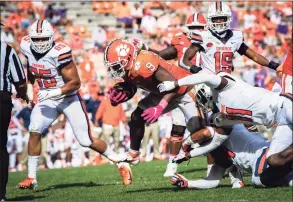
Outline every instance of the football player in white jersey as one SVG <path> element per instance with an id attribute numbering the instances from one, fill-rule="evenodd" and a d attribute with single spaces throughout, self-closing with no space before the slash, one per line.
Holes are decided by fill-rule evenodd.
<path id="1" fill-rule="evenodd" d="M 158 86 L 161 92 L 169 91 L 178 86 L 203 84 L 208 85 L 203 89 L 199 89 L 197 96 L 198 100 L 204 106 L 214 106 L 219 111 L 213 115 L 212 122 L 216 127 L 228 127 L 240 123 L 260 125 L 264 125 L 270 127 L 277 123 L 277 125 L 270 148 L 267 154 L 268 162 L 271 174 L 262 174 L 262 182 L 267 186 L 274 186 L 271 181 L 276 182 L 287 174 L 292 170 L 293 155 L 292 136 L 292 101 L 285 95 L 269 91 L 265 89 L 252 86 L 224 72 L 221 72 L 217 75 L 204 73 L 191 75 L 176 81 L 165 81 Z M 190 156 L 197 156 L 208 150 L 211 151 L 222 143 L 226 139 L 225 135 L 218 134 L 217 130 L 207 126 L 207 138 L 214 137 L 209 144 L 192 150 Z M 189 143 L 194 142 L 189 140 Z M 203 98 L 198 98 L 199 96 Z"/>
<path id="2" fill-rule="evenodd" d="M 61 42 L 56 43 L 53 41 L 54 33 L 52 26 L 47 20 L 38 20 L 30 26 L 29 35 L 23 38 L 20 46 L 22 54 L 27 58 L 28 64 L 28 77 L 31 84 L 33 85 L 35 78 L 40 88 L 38 95 L 38 102 L 34 107 L 30 119 L 31 119 L 29 128 L 30 136 L 28 146 L 28 174 L 27 178 L 19 183 L 20 188 L 37 188 L 37 169 L 39 157 L 41 150 L 41 135 L 52 123 L 56 119 L 60 113 L 64 114 L 71 125 L 75 136 L 81 146 L 90 148 L 100 153 L 112 161 L 117 162 L 124 160 L 122 155 L 118 155 L 108 146 L 102 140 L 91 137 L 89 121 L 82 101 L 77 91 L 80 87 L 80 81 L 75 64 L 73 61 L 70 47 Z M 123 179 L 124 184 L 131 184 L 131 171 L 128 163 L 117 163 L 121 175 Z"/>
<path id="3" fill-rule="evenodd" d="M 268 61 L 267 59 L 253 51 L 245 44 L 242 32 L 237 30 L 230 30 L 230 24 L 232 20 L 232 12 L 226 2 L 212 2 L 209 7 L 207 17 L 207 24 L 208 29 L 201 31 L 193 31 L 191 42 L 191 46 L 186 50 L 183 56 L 180 61 L 180 65 L 188 70 L 195 69 L 194 65 L 191 63 L 191 59 L 195 56 L 197 52 L 200 52 L 202 62 L 201 66 L 202 70 L 211 73 L 216 73 L 220 71 L 224 71 L 228 73 L 232 72 L 234 67 L 232 62 L 235 54 L 237 51 L 240 55 L 244 55 L 261 65 L 277 70 L 278 66 L 280 65 L 272 61 Z"/>
<path id="4" fill-rule="evenodd" d="M 206 178 L 197 180 L 188 180 L 183 176 L 179 174 L 175 174 L 172 178 L 171 184 L 182 188 L 208 189 L 217 187 L 224 176 L 225 171 L 232 165 L 235 165 L 243 171 L 247 172 L 252 174 L 251 181 L 254 186 L 266 186 L 261 183 L 260 177 L 261 173 L 266 170 L 268 166 L 266 158 L 270 143 L 265 141 L 263 137 L 258 133 L 252 133 L 247 130 L 242 124 L 238 124 L 234 126 L 230 136 L 222 145 L 222 146 L 212 152 L 216 162 L 212 167 L 210 174 Z M 280 181 L 276 183 L 276 186 L 292 186 L 292 176 L 293 172 Z"/>

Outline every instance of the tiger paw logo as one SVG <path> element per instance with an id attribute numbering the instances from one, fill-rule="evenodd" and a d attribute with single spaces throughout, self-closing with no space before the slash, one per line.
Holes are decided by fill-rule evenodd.
<path id="1" fill-rule="evenodd" d="M 130 49 L 126 44 L 123 44 L 119 45 L 116 49 L 116 50 L 118 54 L 118 56 L 123 56 L 121 57 L 127 56 L 128 52 L 129 54 Z"/>

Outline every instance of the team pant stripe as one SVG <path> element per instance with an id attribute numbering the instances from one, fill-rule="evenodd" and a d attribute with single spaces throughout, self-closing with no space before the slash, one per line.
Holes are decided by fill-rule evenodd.
<path id="1" fill-rule="evenodd" d="M 255 173 L 254 174 L 255 176 L 259 176 L 263 171 L 266 167 L 267 169 L 267 162 L 266 157 L 268 150 L 268 148 L 264 148 L 266 149 L 263 149 L 262 153 L 258 159 L 257 159 L 255 171 L 254 171 Z"/>
<path id="2" fill-rule="evenodd" d="M 40 33 L 41 32 L 43 20 L 38 20 L 37 27 L 37 33 Z"/>
<path id="3" fill-rule="evenodd" d="M 281 94 L 279 95 L 287 98 L 293 102 L 293 95 L 289 93 L 283 93 L 285 94 Z"/>
<path id="4" fill-rule="evenodd" d="M 91 140 L 93 139 L 92 135 L 91 134 L 90 124 L 87 113 L 85 109 L 84 103 L 83 102 L 81 98 L 79 93 L 77 93 L 77 95 L 79 99 L 81 106 L 86 118 L 88 129 L 88 134 Z"/>
<path id="5" fill-rule="evenodd" d="M 282 79 L 282 87 L 281 85 L 282 89 L 282 93 L 285 93 L 286 86 L 286 82 L 287 74 L 283 74 Z"/>
<path id="6" fill-rule="evenodd" d="M 248 110 L 240 109 L 235 109 L 227 107 L 226 108 L 226 112 L 229 114 L 236 114 L 245 115 L 252 116 L 252 111 Z"/>

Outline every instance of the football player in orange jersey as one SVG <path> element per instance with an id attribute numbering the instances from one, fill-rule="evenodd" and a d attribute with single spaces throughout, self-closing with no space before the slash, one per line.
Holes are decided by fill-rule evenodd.
<path id="1" fill-rule="evenodd" d="M 166 61 L 156 54 L 152 52 L 144 50 L 139 51 L 133 44 L 134 43 L 122 39 L 118 39 L 110 42 L 105 51 L 104 60 L 109 76 L 114 79 L 122 79 L 151 93 L 139 102 L 138 106 L 131 116 L 130 129 L 130 133 L 131 141 L 130 150 L 128 154 L 128 162 L 135 164 L 139 164 L 139 152 L 140 146 L 144 133 L 144 126 L 146 121 L 152 123 L 158 119 L 158 117 L 164 113 L 172 110 L 178 107 L 183 113 L 186 120 L 187 129 L 190 133 L 202 128 L 201 124 L 203 118 L 198 117 L 192 88 L 178 88 L 168 93 L 162 94 L 158 91 L 157 86 L 160 82 L 168 80 L 175 80 L 191 74 L 191 73 L 177 66 Z"/>
<path id="2" fill-rule="evenodd" d="M 183 56 L 185 51 L 191 44 L 191 31 L 196 30 L 200 31 L 205 29 L 206 23 L 206 19 L 202 13 L 195 13 L 188 17 L 186 23 L 186 27 L 188 28 L 188 32 L 179 32 L 173 37 L 171 41 L 171 45 L 164 49 L 160 51 L 155 50 L 150 48 L 147 50 L 157 53 L 161 57 L 166 60 L 178 59 L 178 66 L 182 68 L 179 63 Z M 170 151 L 169 162 L 167 166 L 166 172 L 164 174 L 165 177 L 170 177 L 177 172 L 177 164 L 171 162 L 178 153 L 180 149 L 184 135 L 185 130 L 188 136 L 188 131 L 186 131 L 186 125 L 184 115 L 179 109 L 175 109 L 171 111 L 172 117 L 172 121 L 173 123 L 170 140 Z M 196 73 L 200 70 L 200 54 L 198 53 L 191 61 L 193 65 L 190 69 L 191 73 Z M 207 173 L 209 173 L 209 169 L 213 163 L 213 160 L 209 154 L 208 156 L 208 169 Z M 201 113 L 200 110 L 199 108 L 199 113 Z"/>

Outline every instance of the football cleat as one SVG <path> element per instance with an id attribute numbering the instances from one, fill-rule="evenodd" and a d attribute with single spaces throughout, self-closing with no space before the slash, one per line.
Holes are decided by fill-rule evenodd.
<path id="1" fill-rule="evenodd" d="M 132 172 L 130 167 L 128 163 L 118 163 L 116 164 L 120 172 L 121 178 L 122 176 L 123 183 L 124 185 L 128 185 L 132 183 Z"/>
<path id="2" fill-rule="evenodd" d="M 183 176 L 177 173 L 176 173 L 172 176 L 171 183 L 171 184 L 180 188 L 184 189 L 188 188 L 188 180 Z"/>
<path id="3" fill-rule="evenodd" d="M 28 176 L 25 180 L 21 181 L 18 185 L 19 188 L 24 189 L 32 189 L 36 190 L 38 185 L 36 180 L 33 178 L 29 178 Z"/>
<path id="4" fill-rule="evenodd" d="M 168 163 L 167 166 L 167 168 L 163 176 L 166 177 L 171 177 L 176 173 L 177 169 L 177 164 L 175 163 Z"/>
<path id="5" fill-rule="evenodd" d="M 131 153 L 132 152 L 127 152 L 126 154 L 126 158 L 125 162 L 132 164 L 130 165 L 135 165 L 139 164 L 140 160 L 140 152 L 139 152 L 135 154 Z"/>

